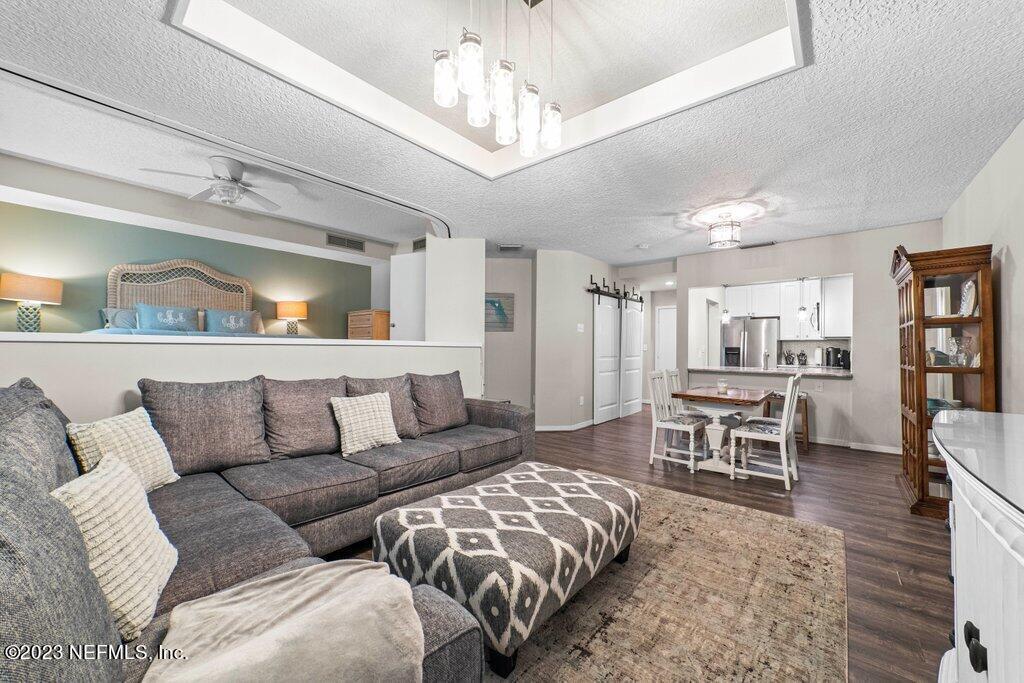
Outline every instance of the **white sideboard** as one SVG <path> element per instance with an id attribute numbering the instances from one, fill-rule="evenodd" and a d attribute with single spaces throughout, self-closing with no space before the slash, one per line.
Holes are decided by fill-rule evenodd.
<path id="1" fill-rule="evenodd" d="M 952 555 L 951 573 L 954 581 L 955 653 L 944 658 L 939 680 L 966 683 L 978 681 L 1024 681 L 1024 416 L 967 411 L 945 411 L 934 417 L 932 437 L 947 465 L 952 484 L 950 515 Z"/>

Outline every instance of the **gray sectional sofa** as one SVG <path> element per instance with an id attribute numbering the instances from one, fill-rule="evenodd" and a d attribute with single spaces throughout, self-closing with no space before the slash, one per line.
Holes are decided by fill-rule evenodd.
<path id="1" fill-rule="evenodd" d="M 407 376 L 382 380 L 310 380 L 283 382 L 258 377 L 247 381 L 195 384 L 140 380 L 141 400 L 167 447 L 180 479 L 150 492 L 149 504 L 165 534 L 178 551 L 178 562 L 160 597 L 154 620 L 130 647 L 145 645 L 151 653 L 164 638 L 173 606 L 263 576 L 324 561 L 320 557 L 372 536 L 372 521 L 383 511 L 485 479 L 533 456 L 535 419 L 528 408 L 464 398 L 459 406 L 439 399 L 433 388 L 450 388 L 453 379 Z M 62 433 L 67 419 L 29 379 L 23 379 L 0 392 L 0 645 L 31 643 L 120 643 L 108 609 L 88 566 L 84 547 L 73 518 L 47 493 L 78 474 Z M 424 680 L 481 680 L 483 655 L 480 625 L 461 606 L 433 587 L 417 586 L 412 590 L 425 635 Z M 388 386 L 402 442 L 342 458 L 338 453 L 338 432 L 328 400 L 351 387 L 357 393 L 371 393 Z M 149 661 L 129 659 L 113 667 L 109 661 L 6 661 L 0 655 L 0 679 L 139 680 Z"/>

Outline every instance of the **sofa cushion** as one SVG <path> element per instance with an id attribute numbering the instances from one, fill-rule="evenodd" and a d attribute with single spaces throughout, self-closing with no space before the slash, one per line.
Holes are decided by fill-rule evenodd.
<path id="1" fill-rule="evenodd" d="M 24 408 L 5 423 L 0 423 L 0 462 L 7 462 L 11 467 L 19 470 L 48 492 L 61 486 L 78 476 L 78 470 L 67 443 L 64 426 L 55 412 L 41 402 Z"/>
<path id="2" fill-rule="evenodd" d="M 149 508 L 141 481 L 128 465 L 113 457 L 106 457 L 91 471 L 50 493 L 67 507 L 81 531 L 88 554 L 90 568 L 98 579 L 122 638 L 127 641 L 135 639 L 152 620 L 159 596 L 177 561 L 177 552 L 160 529 L 157 520 Z"/>
<path id="3" fill-rule="evenodd" d="M 377 498 L 377 474 L 373 470 L 347 461 L 336 455 L 321 454 L 233 468 L 223 472 L 223 477 L 247 498 L 268 507 L 290 525 L 295 525 L 366 504 Z"/>
<path id="4" fill-rule="evenodd" d="M 423 434 L 428 434 L 468 424 L 469 420 L 459 370 L 445 375 L 427 375 L 409 374 L 416 416 Z"/>
<path id="5" fill-rule="evenodd" d="M 66 428 L 80 471 L 84 473 L 92 470 L 104 457 L 113 457 L 127 464 L 139 478 L 147 492 L 177 480 L 180 476 L 175 473 L 167 450 L 161 438 L 154 428 L 146 411 L 141 407 L 127 413 L 85 424 L 69 423 Z"/>
<path id="6" fill-rule="evenodd" d="M 166 612 L 182 602 L 209 595 L 297 558 L 310 556 L 309 547 L 296 532 L 266 507 L 250 501 L 240 501 L 179 517 L 166 519 L 161 527 L 178 552 L 178 563 L 162 592 L 156 611 L 157 616 Z"/>
<path id="7" fill-rule="evenodd" d="M 234 466 L 270 461 L 270 450 L 264 438 L 262 376 L 250 380 L 207 383 L 164 382 L 143 378 L 138 384 L 142 394 L 142 403 L 167 447 L 176 471 L 179 475 L 222 470 Z"/>
<path id="8" fill-rule="evenodd" d="M 399 437 L 416 439 L 421 432 L 416 416 L 411 390 L 411 381 L 408 375 L 386 378 L 374 378 L 370 379 L 346 377 L 347 396 L 360 396 L 370 394 L 388 392 L 391 403 L 393 420 Z"/>
<path id="9" fill-rule="evenodd" d="M 81 533 L 67 509 L 35 483 L 17 471 L 0 463 L 0 499 L 3 509 L 0 520 L 0 652 L 10 645 L 64 645 L 66 654 L 69 645 L 105 644 L 118 645 L 120 638 L 98 582 L 88 564 L 88 558 Z M 109 681 L 120 679 L 121 664 L 118 660 L 102 658 L 92 661 L 66 657 L 54 660 L 33 660 L 7 659 L 0 655 L 0 679 L 15 681 Z"/>
<path id="10" fill-rule="evenodd" d="M 446 431 L 424 436 L 421 440 L 442 444 L 460 450 L 460 467 L 462 472 L 468 472 L 517 456 L 521 451 L 521 437 L 518 432 L 511 430 L 470 424 Z"/>
<path id="11" fill-rule="evenodd" d="M 30 378 L 25 377 L 18 380 L 8 387 L 0 389 L 0 425 L 9 420 L 26 408 L 47 401 L 44 406 L 53 411 L 63 425 L 68 423 L 68 419 L 56 405 L 48 401 L 42 389 L 35 384 Z"/>
<path id="12" fill-rule="evenodd" d="M 219 473 L 200 473 L 184 476 L 172 483 L 161 487 L 149 493 L 148 498 L 150 507 L 157 519 L 163 525 L 168 520 L 210 510 L 222 506 L 245 501 L 245 497 L 229 484 Z"/>
<path id="13" fill-rule="evenodd" d="M 292 381 L 263 379 L 264 416 L 267 442 L 274 456 L 296 456 L 331 453 L 340 451 L 338 427 L 330 402 L 331 397 L 346 397 L 346 379 L 342 378 L 314 379 Z"/>
<path id="14" fill-rule="evenodd" d="M 378 475 L 378 487 L 381 495 L 452 475 L 459 471 L 459 459 L 457 449 L 443 444 L 411 440 L 372 449 L 348 456 L 347 460 L 375 470 Z"/>

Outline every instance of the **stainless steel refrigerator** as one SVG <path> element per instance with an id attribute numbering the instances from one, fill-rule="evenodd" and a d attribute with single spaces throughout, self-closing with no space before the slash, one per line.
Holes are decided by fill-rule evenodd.
<path id="1" fill-rule="evenodd" d="M 739 367 L 761 367 L 765 352 L 768 352 L 767 367 L 776 368 L 779 348 L 779 318 L 747 318 L 735 317 L 728 323 L 722 323 L 722 336 L 721 365 Z"/>

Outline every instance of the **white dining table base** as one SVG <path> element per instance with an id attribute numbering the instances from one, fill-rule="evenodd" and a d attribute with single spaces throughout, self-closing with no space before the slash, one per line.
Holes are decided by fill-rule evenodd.
<path id="1" fill-rule="evenodd" d="M 730 427 L 722 422 L 722 417 L 735 416 L 742 416 L 761 407 L 741 408 L 737 406 L 724 406 L 720 403 L 701 403 L 687 400 L 686 405 L 691 405 L 712 417 L 712 421 L 706 425 L 704 429 L 711 457 L 697 462 L 697 471 L 708 471 L 729 474 L 731 468 L 729 460 L 730 443 L 728 437 Z M 747 479 L 746 475 L 736 474 L 737 478 Z"/>

